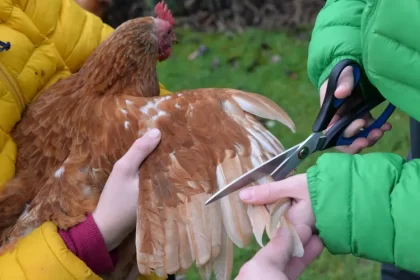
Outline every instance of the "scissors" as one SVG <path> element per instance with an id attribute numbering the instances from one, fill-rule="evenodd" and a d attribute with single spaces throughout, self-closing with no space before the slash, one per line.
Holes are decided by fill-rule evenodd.
<path id="1" fill-rule="evenodd" d="M 395 110 L 395 106 L 390 103 L 383 112 L 372 124 L 355 135 L 347 138 L 343 136 L 344 130 L 355 120 L 362 117 L 386 100 L 377 89 L 366 97 L 363 97 L 359 82 L 360 78 L 360 68 L 357 62 L 349 59 L 346 59 L 339 62 L 333 69 L 329 77 L 324 101 L 312 128 L 313 133 L 305 140 L 280 154 L 275 156 L 239 177 L 214 194 L 211 198 L 206 201 L 206 205 L 215 201 L 254 182 L 259 179 L 266 176 L 270 176 L 276 181 L 283 179 L 311 154 L 318 151 L 322 151 L 332 147 L 347 145 L 352 143 L 358 138 L 362 137 L 366 138 L 373 129 L 380 128 L 389 118 Z M 355 86 L 351 95 L 343 99 L 339 99 L 334 96 L 340 74 L 348 66 L 353 66 L 354 84 Z M 350 99 L 356 100 L 358 98 L 362 100 L 345 113 L 340 119 L 329 128 L 325 134 L 323 131 L 327 129 L 333 117 L 342 105 Z"/>

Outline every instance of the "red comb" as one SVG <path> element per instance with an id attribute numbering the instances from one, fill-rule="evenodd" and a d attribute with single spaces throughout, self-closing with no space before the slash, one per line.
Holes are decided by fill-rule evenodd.
<path id="1" fill-rule="evenodd" d="M 175 22 L 170 10 L 167 7 L 163 0 L 162 1 L 158 3 L 155 7 L 155 13 L 157 17 L 158 18 L 164 20 L 168 22 L 172 25 L 174 25 Z"/>

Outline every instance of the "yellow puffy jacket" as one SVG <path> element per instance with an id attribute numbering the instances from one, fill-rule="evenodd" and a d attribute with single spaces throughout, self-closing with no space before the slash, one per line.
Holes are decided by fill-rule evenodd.
<path id="1" fill-rule="evenodd" d="M 110 26 L 104 24 L 100 18 L 84 10 L 73 0 L 50 0 L 46 1 L 24 0 L 0 0 L 0 187 L 14 175 L 17 147 L 10 135 L 12 129 L 20 119 L 23 111 L 41 92 L 62 78 L 66 77 L 78 70 L 90 54 L 113 30 Z M 54 224 L 47 222 L 20 241 L 13 252 L 0 256 L 0 280 L 40 279 L 44 280 L 53 279 L 63 280 L 68 279 L 101 279 L 92 271 L 66 247 Z M 161 95 L 171 94 L 161 84 Z M 155 276 L 141 277 L 143 280 L 161 279 Z"/>

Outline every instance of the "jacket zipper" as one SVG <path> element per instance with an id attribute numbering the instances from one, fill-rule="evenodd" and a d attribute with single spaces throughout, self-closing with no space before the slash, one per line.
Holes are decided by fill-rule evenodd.
<path id="1" fill-rule="evenodd" d="M 21 113 L 22 112 L 23 112 L 25 105 L 25 101 L 24 103 L 23 97 L 20 90 L 18 86 L 8 72 L 3 64 L 0 61 L 0 80 L 4 83 L 6 87 L 12 95 Z"/>

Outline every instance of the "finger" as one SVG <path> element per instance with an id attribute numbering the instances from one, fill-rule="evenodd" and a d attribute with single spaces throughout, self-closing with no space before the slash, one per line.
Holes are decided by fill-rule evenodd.
<path id="1" fill-rule="evenodd" d="M 387 122 L 385 123 L 384 124 L 381 128 L 381 130 L 386 131 L 388 131 L 392 129 L 392 127 L 391 123 Z"/>
<path id="2" fill-rule="evenodd" d="M 374 129 L 368 134 L 367 138 L 369 141 L 369 146 L 373 146 L 384 134 L 384 133 L 385 132 L 380 129 Z"/>
<path id="3" fill-rule="evenodd" d="M 364 137 L 356 138 L 355 141 L 349 146 L 340 148 L 338 149 L 344 152 L 354 154 L 359 153 L 365 148 L 373 146 L 384 134 L 384 132 L 380 129 L 375 129 L 370 132 L 366 138 Z"/>
<path id="4" fill-rule="evenodd" d="M 341 117 L 339 115 L 335 114 L 331 120 L 328 126 L 327 125 L 327 129 L 324 132 L 325 135 L 326 131 L 330 129 Z"/>
<path id="5" fill-rule="evenodd" d="M 350 146 L 341 146 L 337 147 L 338 150 L 342 152 L 351 154 L 355 154 L 359 153 L 369 145 L 369 140 L 365 138 L 356 138 Z"/>
<path id="6" fill-rule="evenodd" d="M 360 152 L 364 148 L 373 146 L 384 134 L 384 131 L 387 131 L 391 129 L 391 124 L 387 122 L 382 127 L 377 129 L 373 129 L 368 135 L 367 140 L 359 140 L 357 143 L 353 144 L 348 148 L 344 148 L 338 149 L 344 151 L 354 153 Z M 359 133 L 361 128 L 365 129 L 372 125 L 375 120 L 370 113 L 361 118 L 365 121 L 364 122 L 360 119 L 355 121 L 344 131 L 343 136 L 346 137 L 351 137 Z M 362 126 L 363 123 L 363 128 Z"/>
<path id="7" fill-rule="evenodd" d="M 240 197 L 244 202 L 254 204 L 261 204 L 272 203 L 277 201 L 282 198 L 287 198 L 302 199 L 306 197 L 308 192 L 306 174 L 299 174 L 287 178 L 283 180 L 251 187 L 244 189 L 240 191 Z"/>
<path id="8" fill-rule="evenodd" d="M 341 146 L 337 147 L 337 149 L 343 152 L 351 154 L 356 154 L 360 153 L 363 149 L 368 148 L 371 143 L 372 142 L 368 139 L 364 137 L 358 137 L 360 138 L 356 138 L 349 146 Z"/>
<path id="9" fill-rule="evenodd" d="M 374 129 L 368 134 L 367 138 L 369 142 L 368 147 L 369 147 L 373 146 L 383 135 L 384 133 L 379 127 L 378 129 Z M 367 114 L 362 118 L 366 120 L 365 124 L 364 129 L 366 129 L 374 123 L 376 119 L 372 117 L 371 113 Z"/>
<path id="10" fill-rule="evenodd" d="M 365 126 L 366 122 L 366 120 L 362 119 L 357 119 L 354 121 L 344 130 L 343 135 L 345 138 L 351 137 L 357 134 Z"/>
<path id="11" fill-rule="evenodd" d="M 292 234 L 285 225 L 279 229 L 274 237 L 261 249 L 257 253 L 252 259 L 262 267 L 264 263 L 268 265 L 273 266 L 282 271 L 284 271 L 292 256 L 293 245 Z"/>
<path id="12" fill-rule="evenodd" d="M 354 85 L 354 81 L 353 68 L 350 66 L 346 66 L 348 67 L 344 68 L 339 78 L 338 82 L 338 86 L 335 92 L 335 97 L 341 99 L 351 95 Z"/>
<path id="13" fill-rule="evenodd" d="M 323 243 L 318 236 L 312 235 L 309 239 L 307 244 L 304 247 L 304 255 L 300 258 L 292 258 L 290 262 L 287 265 L 286 269 L 284 270 L 289 279 L 297 279 L 303 272 L 307 267 L 310 264 L 321 254 L 324 247 Z"/>
<path id="14" fill-rule="evenodd" d="M 123 172 L 127 174 L 137 173 L 140 165 L 149 154 L 155 149 L 158 144 L 160 140 L 161 134 L 158 129 L 153 129 L 148 132 L 142 137 L 136 140 L 134 143 L 122 158 L 121 158 L 115 163 L 114 168 L 119 169 Z"/>
<path id="15" fill-rule="evenodd" d="M 367 139 L 369 140 L 369 144 L 368 147 L 370 147 L 374 145 L 384 134 L 384 132 L 389 131 L 391 128 L 391 124 L 387 122 L 383 124 L 381 128 L 374 129 L 368 134 Z M 364 128 L 366 129 L 367 128 L 373 124 L 373 123 L 377 120 L 373 118 L 371 114 L 368 114 L 363 117 L 366 121 Z"/>
<path id="16" fill-rule="evenodd" d="M 373 116 L 369 113 L 367 113 L 367 114 L 363 116 L 363 118 L 366 122 L 365 123 L 365 128 L 369 127 L 375 120 L 375 118 L 373 118 Z"/>
<path id="17" fill-rule="evenodd" d="M 377 128 L 370 131 L 368 135 L 367 139 L 372 142 L 376 142 L 383 136 L 386 131 L 390 130 L 390 126 L 392 126 L 388 123 L 385 123 L 381 128 Z"/>
<path id="18" fill-rule="evenodd" d="M 366 120 L 365 127 L 366 128 L 373 124 L 373 123 L 376 119 L 369 113 L 370 114 L 367 114 L 362 118 Z M 380 130 L 384 131 L 388 131 L 391 130 L 392 127 L 390 123 L 389 122 L 385 122 L 380 129 Z"/>

